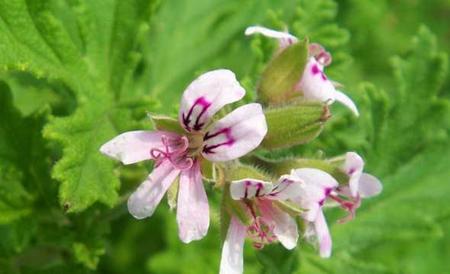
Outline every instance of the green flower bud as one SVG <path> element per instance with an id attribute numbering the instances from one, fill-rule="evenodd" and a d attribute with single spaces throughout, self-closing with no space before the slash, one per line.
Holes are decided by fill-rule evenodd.
<path id="1" fill-rule="evenodd" d="M 312 140 L 318 136 L 322 130 L 325 122 L 330 116 L 328 106 L 321 103 L 313 102 L 298 102 L 298 103 L 291 105 L 275 108 L 270 108 L 265 111 L 265 114 L 268 127 L 268 132 L 262 143 L 262 146 L 267 149 L 276 149 L 306 143 Z"/>

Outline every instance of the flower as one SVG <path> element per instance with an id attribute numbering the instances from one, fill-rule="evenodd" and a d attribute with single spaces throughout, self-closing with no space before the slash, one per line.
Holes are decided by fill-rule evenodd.
<path id="1" fill-rule="evenodd" d="M 352 196 L 365 198 L 375 196 L 379 194 L 382 190 L 382 185 L 380 181 L 375 177 L 367 173 L 363 173 L 364 163 L 363 159 L 357 153 L 353 152 L 348 152 L 345 156 L 345 161 L 341 169 L 349 176 L 349 188 Z"/>
<path id="2" fill-rule="evenodd" d="M 315 43 L 309 44 L 309 56 L 302 76 L 296 85 L 294 89 L 300 91 L 305 99 L 310 100 L 316 100 L 330 104 L 336 101 L 338 101 L 348 107 L 356 116 L 360 116 L 355 104 L 347 95 L 336 89 L 337 83 L 330 81 L 324 72 L 324 66 L 328 66 L 332 60 L 331 55 L 320 45 Z M 290 45 L 298 42 L 298 39 L 294 36 L 286 32 L 280 32 L 258 26 L 250 26 L 245 31 L 245 35 L 252 35 L 258 33 L 268 37 L 278 39 L 280 52 Z"/>
<path id="3" fill-rule="evenodd" d="M 356 210 L 360 206 L 362 198 L 369 198 L 378 195 L 382 190 L 382 185 L 378 178 L 366 173 L 363 173 L 364 163 L 363 159 L 355 152 L 348 152 L 345 156 L 345 160 L 341 168 L 344 173 L 348 175 L 349 179 L 348 185 L 339 186 L 336 190 L 336 195 L 330 195 L 330 198 L 337 202 L 339 205 L 350 213 L 348 216 L 340 220 L 340 222 L 344 222 L 354 218 Z"/>
<path id="4" fill-rule="evenodd" d="M 234 73 L 228 70 L 221 69 L 205 73 L 192 82 L 183 93 L 179 113 L 179 122 L 185 133 L 179 133 L 159 130 L 153 131 L 133 131 L 122 133 L 103 145 L 99 150 L 104 154 L 120 161 L 124 164 L 130 164 L 146 160 L 155 160 L 155 168 L 148 177 L 128 199 L 128 210 L 136 219 L 141 219 L 151 216 L 164 195 L 174 181 L 179 177 L 179 183 L 177 217 L 180 239 L 186 243 L 200 239 L 206 235 L 209 225 L 209 208 L 206 194 L 202 181 L 200 162 L 204 160 L 215 162 L 232 160 L 240 157 L 257 148 L 268 130 L 262 108 L 259 104 L 254 103 L 241 106 L 217 121 L 212 120 L 213 115 L 226 105 L 237 101 L 243 98 L 245 91 L 236 79 Z"/>
<path id="5" fill-rule="evenodd" d="M 252 219 L 251 224 L 247 226 L 243 224 L 234 216 L 231 217 L 230 223 L 225 241 L 223 245 L 220 269 L 221 274 L 243 273 L 243 249 L 244 241 L 246 237 L 250 238 L 253 242 L 253 246 L 258 249 L 263 248 L 265 244 L 270 244 L 279 241 L 286 249 L 293 249 L 297 245 L 298 235 L 298 231 L 295 219 L 275 205 L 274 202 L 288 200 L 299 191 L 299 186 L 294 182 L 282 176 L 275 187 L 272 183 L 254 179 L 245 179 L 237 181 L 233 181 L 230 186 L 230 192 L 232 199 L 241 202 L 247 210 Z"/>
<path id="6" fill-rule="evenodd" d="M 361 205 L 361 198 L 371 197 L 379 194 L 382 190 L 382 186 L 379 180 L 373 176 L 362 172 L 364 163 L 361 157 L 352 151 L 346 154 L 342 169 L 349 177 L 349 185 L 341 185 L 330 175 L 324 171 L 312 168 L 303 168 L 292 170 L 290 175 L 283 176 L 289 180 L 294 182 L 298 182 L 301 187 L 300 194 L 292 199 L 298 206 L 306 211 L 301 215 L 306 222 L 305 237 L 311 241 L 317 241 L 321 257 L 329 257 L 331 254 L 332 241 L 329 231 L 322 209 L 325 204 L 329 204 L 336 203 L 351 214 L 338 221 L 341 223 L 350 220 L 354 218 L 356 209 Z"/>
<path id="7" fill-rule="evenodd" d="M 298 183 L 301 187 L 297 194 L 298 194 L 293 200 L 305 211 L 302 215 L 306 225 L 305 232 L 305 237 L 310 241 L 316 241 L 319 247 L 320 257 L 330 257 L 331 253 L 332 243 L 328 227 L 322 209 L 326 200 L 338 186 L 338 182 L 330 175 L 322 170 L 311 168 L 301 168 L 299 169 L 292 170 L 290 175 L 286 175 L 285 178 Z"/>

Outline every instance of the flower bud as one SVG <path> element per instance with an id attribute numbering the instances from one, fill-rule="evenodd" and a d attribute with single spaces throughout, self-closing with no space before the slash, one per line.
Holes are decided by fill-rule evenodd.
<path id="1" fill-rule="evenodd" d="M 312 140 L 318 136 L 322 130 L 325 122 L 330 116 L 328 106 L 324 104 L 315 102 L 301 102 L 294 105 L 290 105 L 282 107 L 266 109 L 265 114 L 268 127 L 268 133 L 263 141 L 262 146 L 267 149 L 276 149 L 306 143 Z"/>

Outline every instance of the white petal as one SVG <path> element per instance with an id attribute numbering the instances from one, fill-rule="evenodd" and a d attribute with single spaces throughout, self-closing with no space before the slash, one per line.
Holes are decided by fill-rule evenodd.
<path id="1" fill-rule="evenodd" d="M 274 233 L 277 238 L 283 246 L 287 249 L 292 249 L 297 246 L 298 234 L 298 230 L 297 225 L 294 218 L 288 214 L 276 208 L 273 208 L 273 215 L 272 215 L 274 222 L 275 227 L 274 228 Z"/>
<path id="2" fill-rule="evenodd" d="M 215 123 L 211 129 L 207 132 L 204 138 L 204 145 L 202 153 L 205 158 L 211 161 L 226 161 L 236 159 L 246 154 L 259 146 L 267 132 L 267 126 L 264 114 L 261 105 L 256 103 L 252 103 L 239 107 Z"/>
<path id="3" fill-rule="evenodd" d="M 319 245 L 320 256 L 324 258 L 327 258 L 331 256 L 332 246 L 331 236 L 323 213 L 324 212 L 320 211 L 317 216 L 317 218 L 314 223 L 314 224 Z"/>
<path id="4" fill-rule="evenodd" d="M 258 26 L 249 26 L 245 31 L 245 35 L 249 36 L 258 33 L 263 35 L 267 37 L 278 39 L 280 44 L 280 47 L 284 48 L 291 44 L 295 43 L 299 40 L 294 36 L 292 35 L 287 32 L 282 32 L 269 29 L 264 27 Z"/>
<path id="5" fill-rule="evenodd" d="M 358 191 L 361 197 L 364 198 L 375 196 L 381 193 L 383 187 L 381 183 L 378 178 L 366 173 L 362 173 L 359 184 L 359 189 Z"/>
<path id="6" fill-rule="evenodd" d="M 180 107 L 179 120 L 182 126 L 188 131 L 198 131 L 206 127 L 212 116 L 224 106 L 227 104 L 235 102 L 243 98 L 245 91 L 240 85 L 232 71 L 224 69 L 220 69 L 205 73 L 200 76 L 189 85 L 183 94 Z"/>
<path id="7" fill-rule="evenodd" d="M 194 240 L 198 240 L 204 237 L 207 233 L 209 226 L 209 209 L 207 197 L 203 184 L 200 171 L 200 167 L 198 163 L 195 163 L 190 169 L 182 172 L 180 178 L 178 200 L 177 219 L 180 239 L 185 243 L 188 243 Z"/>
<path id="8" fill-rule="evenodd" d="M 180 173 L 179 169 L 175 169 L 169 161 L 163 161 L 159 166 L 155 168 L 149 176 L 128 199 L 128 210 L 136 219 L 142 219 L 151 216 L 164 195 L 172 183 Z"/>
<path id="9" fill-rule="evenodd" d="M 347 154 L 346 152 L 344 167 L 344 171 L 349 177 L 349 186 L 351 191 L 351 195 L 355 198 L 358 192 L 360 179 L 364 166 L 364 162 L 363 160 L 357 153 L 353 152 L 348 152 Z"/>
<path id="10" fill-rule="evenodd" d="M 330 80 L 326 76 L 323 71 L 323 67 L 314 57 L 310 57 L 309 61 L 305 67 L 302 77 L 299 83 L 296 88 L 302 92 L 305 99 L 310 100 L 316 100 L 322 102 L 326 102 L 330 104 L 335 101 L 335 96 L 336 92 L 335 88 Z"/>
<path id="11" fill-rule="evenodd" d="M 359 116 L 359 112 L 354 102 L 346 95 L 340 91 L 336 90 L 334 96 L 335 100 L 341 103 L 350 109 L 355 115 L 355 116 Z"/>
<path id="12" fill-rule="evenodd" d="M 329 174 L 319 169 L 311 168 L 302 168 L 298 169 L 292 170 L 291 175 L 298 178 L 307 184 L 307 185 L 316 186 L 323 188 L 333 188 L 338 186 L 338 182 Z"/>
<path id="13" fill-rule="evenodd" d="M 285 200 L 297 197 L 301 194 L 302 190 L 303 189 L 300 181 L 291 179 L 291 176 L 285 175 L 279 178 L 278 184 L 274 186 L 269 196 L 272 199 Z"/>
<path id="14" fill-rule="evenodd" d="M 237 181 L 233 181 L 230 185 L 230 192 L 232 199 L 237 200 L 243 199 L 245 198 L 249 199 L 255 197 L 261 197 L 265 195 L 271 191 L 273 186 L 272 183 L 254 179 L 244 179 Z"/>
<path id="15" fill-rule="evenodd" d="M 291 176 L 292 180 L 297 180 L 301 181 L 302 189 L 299 196 L 291 199 L 295 202 L 302 208 L 308 210 L 302 215 L 306 220 L 312 221 L 316 219 L 317 215 L 321 208 L 327 196 L 334 188 L 338 186 L 338 182 L 330 175 L 322 170 L 311 168 L 300 168 L 302 169 L 291 170 Z"/>
<path id="16" fill-rule="evenodd" d="M 100 152 L 112 158 L 119 160 L 124 164 L 131 164 L 145 160 L 151 159 L 150 150 L 153 149 L 165 149 L 161 141 L 162 136 L 176 137 L 177 135 L 171 132 L 157 131 L 129 131 L 131 132 L 126 132 L 119 135 L 101 146 Z"/>
<path id="17" fill-rule="evenodd" d="M 220 269 L 220 274 L 243 274 L 243 251 L 244 243 L 246 232 L 246 227 L 241 224 L 235 217 L 231 217 L 230 224 L 227 234 L 226 239 L 223 245 L 222 250 Z"/>

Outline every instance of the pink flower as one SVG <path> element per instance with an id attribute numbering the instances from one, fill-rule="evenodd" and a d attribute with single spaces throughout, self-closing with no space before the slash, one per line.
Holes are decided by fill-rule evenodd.
<path id="1" fill-rule="evenodd" d="M 245 206 L 252 217 L 252 223 L 248 227 L 243 224 L 234 216 L 231 217 L 230 223 L 225 242 L 223 243 L 220 271 L 221 274 L 226 274 L 243 273 L 243 248 L 245 237 L 252 239 L 254 248 L 261 249 L 264 245 L 279 241 L 286 249 L 293 249 L 297 245 L 298 231 L 295 219 L 281 209 L 274 205 L 274 201 L 283 201 L 292 198 L 299 190 L 299 186 L 294 182 L 286 178 L 282 177 L 275 187 L 272 183 L 254 179 L 246 179 L 238 181 L 233 181 L 230 186 L 230 191 L 232 199 L 240 201 Z"/>
<path id="2" fill-rule="evenodd" d="M 330 54 L 320 45 L 315 43 L 309 44 L 309 57 L 302 76 L 295 88 L 302 93 L 305 99 L 310 100 L 316 100 L 330 104 L 336 101 L 338 101 L 347 107 L 358 117 L 359 113 L 355 104 L 349 97 L 340 91 L 336 90 L 336 83 L 328 79 L 324 72 L 324 66 L 328 66 L 331 62 L 332 59 Z M 283 50 L 290 45 L 298 42 L 298 39 L 294 36 L 286 32 L 280 32 L 258 26 L 251 26 L 246 29 L 245 34 L 248 35 L 252 35 L 258 33 L 268 37 L 278 39 L 279 43 L 279 51 Z"/>
<path id="3" fill-rule="evenodd" d="M 290 175 L 286 176 L 285 177 L 292 181 L 299 183 L 301 189 L 293 200 L 305 211 L 302 215 L 306 225 L 305 236 L 308 240 L 317 242 L 321 257 L 329 257 L 331 254 L 332 242 L 328 227 L 323 213 L 322 208 L 326 200 L 338 186 L 338 182 L 330 175 L 322 170 L 310 168 L 299 168 L 301 169 L 292 170 Z"/>
<path id="4" fill-rule="evenodd" d="M 128 199 L 128 210 L 135 218 L 140 219 L 150 217 L 166 192 L 174 181 L 179 177 L 179 188 L 177 202 L 177 221 L 179 229 L 179 238 L 186 243 L 200 239 L 206 235 L 209 225 L 209 208 L 206 194 L 202 181 L 202 176 L 200 168 L 200 161 L 205 160 L 216 162 L 232 160 L 241 157 L 256 148 L 264 137 L 267 131 L 267 126 L 261 105 L 254 103 L 241 106 L 219 120 L 215 121 L 211 118 L 224 106 L 237 101 L 243 98 L 245 91 L 236 79 L 234 73 L 228 70 L 221 69 L 205 73 L 192 82 L 183 93 L 179 114 L 179 122 L 186 132 L 182 134 L 164 131 L 133 131 L 122 133 L 105 144 L 99 149 L 103 154 L 118 160 L 125 164 L 131 164 L 145 160 L 155 160 L 155 168 L 148 177 Z"/>
<path id="5" fill-rule="evenodd" d="M 345 156 L 345 160 L 341 169 L 349 176 L 349 181 L 348 185 L 340 186 L 337 188 L 335 194 L 329 196 L 343 208 L 349 212 L 348 216 L 340 220 L 340 222 L 344 222 L 353 219 L 356 213 L 356 209 L 361 205 L 361 198 L 369 198 L 378 195 L 382 190 L 382 185 L 378 178 L 366 173 L 363 173 L 364 163 L 363 159 L 355 152 L 348 152 Z"/>

